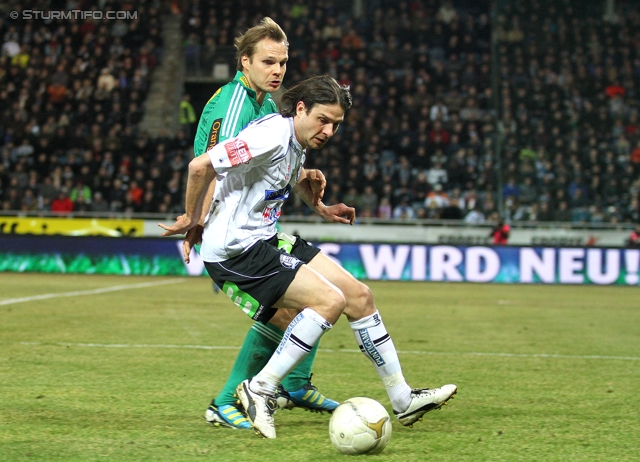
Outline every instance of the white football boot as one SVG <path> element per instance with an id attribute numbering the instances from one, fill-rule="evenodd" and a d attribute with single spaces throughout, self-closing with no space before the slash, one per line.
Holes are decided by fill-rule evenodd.
<path id="1" fill-rule="evenodd" d="M 250 380 L 248 378 L 238 385 L 236 392 L 240 402 L 246 411 L 247 417 L 253 426 L 255 430 L 265 438 L 271 439 L 276 438 L 276 433 L 273 415 L 277 407 L 277 403 L 275 395 L 263 393 L 256 393 L 251 390 L 249 384 Z"/>
<path id="2" fill-rule="evenodd" d="M 424 388 L 422 389 L 413 389 L 411 393 L 411 401 L 409 407 L 403 412 L 393 411 L 400 423 L 405 426 L 412 426 L 416 421 L 420 420 L 423 415 L 428 412 L 437 409 L 446 404 L 449 399 L 453 398 L 457 391 L 457 386 L 452 384 L 448 384 L 439 388 L 433 389 Z"/>

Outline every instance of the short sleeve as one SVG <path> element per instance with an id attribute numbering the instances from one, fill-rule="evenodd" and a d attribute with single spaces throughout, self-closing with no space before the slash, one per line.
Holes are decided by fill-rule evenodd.
<path id="1" fill-rule="evenodd" d="M 215 146 L 207 152 L 213 166 L 217 173 L 224 174 L 234 170 L 238 172 L 245 172 L 258 165 L 264 164 L 285 154 L 287 146 L 283 146 L 281 131 L 272 124 L 264 123 L 251 125 L 239 133 L 237 137 L 225 141 Z"/>

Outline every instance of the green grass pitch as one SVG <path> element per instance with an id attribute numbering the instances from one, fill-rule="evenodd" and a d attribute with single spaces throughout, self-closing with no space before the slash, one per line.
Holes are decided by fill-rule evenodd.
<path id="1" fill-rule="evenodd" d="M 251 322 L 222 295 L 215 295 L 207 278 L 84 276 L 0 273 L 0 461 L 197 461 L 333 461 L 350 457 L 339 455 L 328 440 L 328 416 L 295 410 L 276 413 L 277 440 L 262 440 L 250 432 L 207 427 L 201 417 L 209 401 L 224 381 Z M 440 411 L 430 413 L 410 430 L 394 421 L 392 439 L 382 455 L 369 457 L 383 461 L 640 461 L 640 289 L 625 287 L 546 286 L 371 282 L 377 303 L 397 348 L 408 383 L 416 388 L 456 382 L 459 395 Z M 344 318 L 322 339 L 315 366 L 314 383 L 329 396 L 338 400 L 364 395 L 378 400 L 391 412 L 388 398 L 372 367 L 360 353 Z"/>

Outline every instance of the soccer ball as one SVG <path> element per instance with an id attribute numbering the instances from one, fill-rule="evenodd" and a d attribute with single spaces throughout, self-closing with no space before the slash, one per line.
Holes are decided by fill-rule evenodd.
<path id="1" fill-rule="evenodd" d="M 330 438 L 335 447 L 343 454 L 378 454 L 385 448 L 391 437 L 392 427 L 389 415 L 385 408 L 378 402 L 372 399 L 364 397 L 355 397 L 347 400 L 339 405 L 333 412 L 329 425 L 329 432 Z"/>

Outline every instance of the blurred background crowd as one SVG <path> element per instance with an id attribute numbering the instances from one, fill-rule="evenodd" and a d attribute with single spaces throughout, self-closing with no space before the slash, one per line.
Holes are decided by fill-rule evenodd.
<path id="1" fill-rule="evenodd" d="M 6 211 L 181 213 L 186 166 L 193 155 L 193 121 L 188 121 L 173 135 L 153 137 L 140 128 L 151 78 L 163 58 L 162 15 L 181 13 L 186 75 L 210 74 L 221 56 L 233 56 L 233 39 L 266 15 L 272 17 L 287 33 L 290 45 L 285 88 L 313 75 L 327 73 L 351 87 L 355 102 L 335 138 L 319 154 L 308 157 L 307 167 L 322 169 L 328 180 L 326 203 L 344 202 L 356 206 L 360 217 L 455 219 L 477 224 L 503 216 L 506 221 L 597 223 L 640 222 L 640 7 L 634 2 L 618 1 L 613 11 L 603 1 L 549 0 L 498 1 L 492 10 L 485 0 L 343 1 L 193 0 L 170 5 L 147 0 L 134 4 L 106 0 L 99 9 L 137 10 L 137 20 L 13 20 L 2 10 L 0 72 L 0 206 Z M 311 211 L 295 199 L 285 206 L 284 215 L 308 215 Z M 62 2 L 62 8 L 82 8 L 83 3 Z M 42 1 L 38 7 L 51 10 L 51 1 Z"/>

